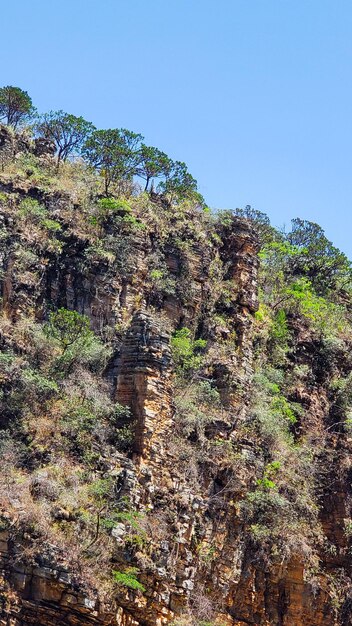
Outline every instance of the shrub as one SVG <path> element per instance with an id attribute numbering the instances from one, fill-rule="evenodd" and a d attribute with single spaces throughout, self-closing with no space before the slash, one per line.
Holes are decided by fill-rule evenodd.
<path id="1" fill-rule="evenodd" d="M 79 363 L 89 367 L 91 370 L 98 371 L 104 368 L 111 353 L 110 349 L 99 340 L 90 329 L 89 319 L 76 311 L 61 308 L 56 311 L 51 313 L 48 321 L 45 326 L 45 332 L 47 336 L 56 340 L 61 352 L 53 364 L 53 371 L 60 376 L 72 370 L 73 363 Z"/>
<path id="2" fill-rule="evenodd" d="M 131 206 L 126 200 L 113 198 L 114 197 L 106 197 L 100 199 L 98 204 L 101 215 L 106 218 L 110 215 L 119 214 L 123 215 L 131 212 Z"/>
<path id="3" fill-rule="evenodd" d="M 139 570 L 136 568 L 130 567 L 123 572 L 115 570 L 113 572 L 113 578 L 116 583 L 120 586 L 125 587 L 129 589 L 140 591 L 143 593 L 146 591 L 145 587 L 138 581 L 137 576 Z"/>
<path id="4" fill-rule="evenodd" d="M 48 236 L 55 234 L 61 231 L 61 227 L 60 223 L 49 218 L 47 208 L 34 199 L 26 198 L 19 204 L 19 214 L 24 221 L 31 224 L 35 224 L 41 228 L 45 229 L 48 233 Z"/>
<path id="5" fill-rule="evenodd" d="M 53 394 L 58 392 L 58 386 L 56 382 L 37 371 L 29 368 L 23 370 L 22 381 L 28 389 L 31 388 L 38 393 L 44 396 Z"/>
<path id="6" fill-rule="evenodd" d="M 207 340 L 201 339 L 193 340 L 190 329 L 186 328 L 184 328 L 175 331 L 171 339 L 171 345 L 173 357 L 176 367 L 177 373 L 185 373 L 190 370 L 196 370 L 201 366 L 203 358 L 201 353 L 203 352 L 207 344 Z"/>
<path id="7" fill-rule="evenodd" d="M 180 394 L 175 397 L 176 413 L 176 425 L 182 436 L 187 438 L 191 436 L 196 436 L 201 442 L 204 438 L 206 426 L 218 418 L 221 413 L 221 405 L 219 392 L 212 386 L 210 381 L 203 380 L 201 381 L 196 381 L 192 384 L 187 384 L 186 389 L 181 388 Z"/>
<path id="8" fill-rule="evenodd" d="M 36 221 L 40 222 L 47 217 L 47 209 L 36 200 L 31 198 L 26 198 L 21 201 L 19 208 L 19 215 L 25 217 L 29 216 Z"/>
<path id="9" fill-rule="evenodd" d="M 59 308 L 56 312 L 52 312 L 49 317 L 49 320 L 46 326 L 46 331 L 49 336 L 57 339 L 64 353 L 68 348 L 78 343 L 84 344 L 89 342 L 93 335 L 89 325 L 89 319 L 85 316 L 80 314 L 76 311 Z"/>

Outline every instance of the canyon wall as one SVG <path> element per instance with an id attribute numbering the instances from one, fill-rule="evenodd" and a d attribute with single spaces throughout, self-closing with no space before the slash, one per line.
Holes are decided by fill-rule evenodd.
<path id="1" fill-rule="evenodd" d="M 112 352 L 104 373 L 113 399 L 130 409 L 129 418 L 119 425 L 132 427 L 133 440 L 128 454 L 117 453 L 108 471 L 114 480 L 116 503 L 125 498 L 141 516 L 150 516 L 147 554 L 142 541 L 127 555 L 123 540 L 127 522 L 116 522 L 110 533 L 115 544 L 114 569 L 125 564 L 135 567 L 145 591 L 119 587 L 109 605 L 101 601 L 98 588 L 88 588 L 56 556 L 50 545 L 44 546 L 42 557 L 26 562 L 25 547 L 13 531 L 14 519 L 1 534 L 1 605 L 0 622 L 3 626 L 104 624 L 124 626 L 162 626 L 168 624 L 186 624 L 189 607 L 198 617 L 198 623 L 228 626 L 348 626 L 351 622 L 352 598 L 346 594 L 341 600 L 336 586 L 348 588 L 352 555 L 344 529 L 351 505 L 349 457 L 351 440 L 331 427 L 331 399 L 317 357 L 315 340 L 298 320 L 295 332 L 294 364 L 317 370 L 321 382 L 295 387 L 295 401 L 301 402 L 306 410 L 295 437 L 305 437 L 313 449 L 318 438 L 323 451 L 320 458 L 319 515 L 325 538 L 319 548 L 319 566 L 314 574 L 308 577 L 303 556 L 290 549 L 287 557 L 267 558 L 249 535 L 240 504 L 256 482 L 248 468 L 255 462 L 256 450 L 243 429 L 250 416 L 254 366 L 259 351 L 254 339 L 254 327 L 258 305 L 258 235 L 251 221 L 235 216 L 219 227 L 215 242 L 190 242 L 186 272 L 183 251 L 163 244 L 163 254 L 172 280 L 187 285 L 189 295 L 186 301 L 174 293 L 157 294 L 148 282 L 148 259 L 159 246 L 155 233 L 141 230 L 133 236 L 133 269 L 126 273 L 104 260 L 86 259 L 87 240 L 77 232 L 63 237 L 60 252 L 40 251 L 34 267 L 24 272 L 18 262 L 19 233 L 16 226 L 15 203 L 28 196 L 46 204 L 52 219 L 60 219 L 66 210 L 78 211 L 72 194 L 61 192 L 44 193 L 39 187 L 16 179 L 0 181 L 0 190 L 8 199 L 9 210 L 2 209 L 2 308 L 5 318 L 14 323 L 24 315 L 33 315 L 37 322 L 45 322 L 51 310 L 63 307 L 87 315 L 95 333 L 109 333 Z M 208 456 L 193 458 L 188 445 L 176 436 L 174 387 L 175 372 L 170 341 L 175 330 L 186 326 L 208 342 L 203 372 L 217 389 L 224 409 L 207 425 L 206 438 L 217 443 Z M 14 151 L 23 150 L 42 159 L 50 159 L 51 146 L 22 143 L 19 147 L 3 128 L 0 143 L 4 162 Z M 226 288 L 226 322 L 213 316 Z M 210 272 L 215 263 L 223 267 L 221 290 Z M 350 367 L 344 361 L 335 365 L 346 377 Z M 35 233 L 25 234 L 31 246 Z M 228 350 L 229 337 L 235 337 L 232 349 Z M 232 447 L 228 457 L 221 452 Z"/>

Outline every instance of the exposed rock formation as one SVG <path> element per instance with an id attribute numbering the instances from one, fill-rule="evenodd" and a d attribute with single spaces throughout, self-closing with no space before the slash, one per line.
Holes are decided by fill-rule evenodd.
<path id="1" fill-rule="evenodd" d="M 141 311 L 134 316 L 121 348 L 119 357 L 116 364 L 117 370 L 116 396 L 119 402 L 130 407 L 135 421 L 135 439 L 133 448 L 137 458 L 148 459 L 151 464 L 163 464 L 166 452 L 164 446 L 169 436 L 172 422 L 171 379 L 171 354 L 169 344 L 169 338 L 153 320 L 149 314 Z"/>
<path id="2" fill-rule="evenodd" d="M 226 626 L 347 626 L 351 623 L 352 599 L 337 591 L 348 586 L 352 553 L 344 527 L 351 516 L 350 470 L 349 465 L 350 439 L 332 426 L 340 422 L 332 389 L 320 363 L 318 342 L 300 321 L 291 323 L 296 348 L 283 368 L 308 368 L 310 375 L 290 391 L 292 400 L 305 408 L 291 434 L 308 442 L 311 449 L 321 446 L 317 475 L 326 477 L 317 497 L 324 536 L 319 546 L 319 567 L 308 575 L 304 559 L 288 549 L 287 556 L 269 555 L 255 544 L 240 508 L 246 496 L 258 485 L 257 462 L 265 479 L 265 452 L 258 462 L 250 410 L 255 352 L 259 350 L 253 339 L 253 327 L 258 305 L 258 237 L 251 221 L 234 217 L 217 226 L 216 238 L 207 224 L 199 235 L 191 225 L 199 214 L 186 208 L 179 219 L 185 222 L 182 242 L 173 246 L 175 215 L 163 224 L 159 212 L 168 210 L 154 198 L 157 218 L 130 232 L 128 219 L 112 226 L 111 219 L 89 214 L 79 217 L 80 206 L 72 193 L 54 189 L 44 191 L 29 182 L 3 180 L 0 185 L 7 199 L 2 205 L 0 250 L 2 311 L 5 316 L 0 331 L 1 345 L 7 346 L 9 325 L 27 317 L 43 323 L 51 310 L 63 307 L 88 315 L 93 330 L 110 341 L 112 355 L 104 373 L 116 402 L 130 408 L 130 417 L 117 425 L 131 430 L 133 441 L 126 454 L 106 447 L 93 470 L 97 476 L 113 478 L 116 503 L 126 500 L 148 525 L 133 536 L 128 550 L 123 542 L 130 522 L 129 514 L 112 519 L 109 539 L 115 543 L 111 568 L 133 567 L 139 573 L 139 587 L 117 587 L 110 603 L 103 605 L 98 590 L 86 584 L 63 564 L 62 556 L 50 553 L 52 546 L 44 546 L 41 556 L 26 558 L 24 548 L 31 531 L 22 535 L 23 544 L 12 530 L 12 519 L 0 536 L 1 594 L 0 624 L 4 626 L 61 625 L 164 626 L 191 610 L 201 625 L 211 624 Z M 191 374 L 182 392 L 185 397 L 194 382 L 212 382 L 211 391 L 221 396 L 222 408 L 207 406 L 204 431 L 199 435 L 191 424 L 187 437 L 181 439 L 175 413 L 175 373 L 169 338 L 177 328 L 189 326 L 196 338 L 205 337 L 208 343 L 203 369 L 197 377 Z M 54 148 L 42 139 L 32 143 L 0 127 L 0 154 L 4 164 L 20 151 L 50 158 Z M 27 225 L 23 216 L 16 222 L 21 200 L 28 197 L 44 204 L 51 229 L 59 235 L 42 246 L 45 225 Z M 348 377 L 352 367 L 344 353 L 331 376 Z M 106 250 L 98 247 L 96 231 L 83 231 L 86 223 L 97 226 L 106 234 Z M 149 265 L 154 254 L 159 253 L 164 271 L 154 271 L 155 282 L 151 283 Z M 147 212 L 144 206 L 136 208 L 138 220 Z M 93 544 L 98 540 L 101 508 Z M 31 439 L 24 427 L 21 439 Z M 206 441 L 197 449 L 197 437 Z M 143 546 L 148 533 L 148 550 Z"/>

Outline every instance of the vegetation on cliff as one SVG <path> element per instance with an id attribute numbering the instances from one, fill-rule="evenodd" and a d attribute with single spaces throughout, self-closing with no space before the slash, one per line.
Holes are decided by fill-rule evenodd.
<path id="1" fill-rule="evenodd" d="M 163 606 L 166 623 L 200 625 L 249 623 L 251 607 L 245 581 L 253 570 L 278 577 L 294 563 L 302 563 L 302 585 L 328 605 L 327 622 L 347 626 L 350 613 L 351 512 L 347 494 L 352 397 L 351 324 L 352 273 L 349 259 L 332 245 L 318 225 L 295 218 L 288 234 L 272 227 L 265 216 L 251 209 L 208 212 L 185 165 L 142 143 L 143 137 L 124 129 L 99 131 L 82 119 L 55 111 L 19 133 L 6 126 L 0 128 L 0 218 L 1 298 L 0 337 L 0 449 L 4 479 L 0 488 L 1 527 L 11 532 L 15 560 L 39 564 L 46 558 L 65 567 L 89 593 L 97 591 L 107 607 L 116 603 L 147 625 Z M 169 470 L 148 487 L 148 459 L 141 459 L 135 443 L 139 425 L 136 405 L 124 406 L 116 395 L 116 368 L 135 312 L 144 311 L 169 340 L 173 358 L 171 403 L 165 391 L 158 389 L 158 420 L 172 408 L 172 426 L 162 463 Z M 148 335 L 137 337 L 139 354 L 148 351 Z M 13 117 L 5 113 L 15 129 L 24 118 Z M 276 623 L 260 608 L 263 624 Z M 18 111 L 29 112 L 20 100 Z"/>

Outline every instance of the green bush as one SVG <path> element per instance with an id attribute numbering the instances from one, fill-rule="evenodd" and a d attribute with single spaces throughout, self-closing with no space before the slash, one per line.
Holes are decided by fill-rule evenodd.
<path id="1" fill-rule="evenodd" d="M 29 217 L 36 221 L 40 223 L 47 218 L 47 209 L 36 200 L 28 197 L 22 200 L 19 206 L 19 215 L 23 217 Z"/>
<path id="2" fill-rule="evenodd" d="M 146 591 L 145 587 L 138 581 L 137 576 L 139 572 L 138 568 L 129 567 L 124 572 L 113 570 L 113 578 L 116 583 L 120 586 L 125 587 L 129 589 L 140 591 L 143 593 Z"/>
<path id="3" fill-rule="evenodd" d="M 181 388 L 180 394 L 175 397 L 176 413 L 176 427 L 182 436 L 187 438 L 196 435 L 198 440 L 202 441 L 204 438 L 206 426 L 218 417 L 221 410 L 221 405 L 219 392 L 212 386 L 210 381 L 203 380 L 201 381 L 196 381 L 191 385 L 188 383 L 186 389 Z"/>
<path id="4" fill-rule="evenodd" d="M 47 335 L 56 339 L 57 339 L 64 353 L 70 347 L 77 343 L 84 344 L 90 341 L 93 334 L 90 329 L 89 320 L 86 316 L 79 314 L 77 311 L 61 308 L 54 312 L 50 313 L 49 320 L 46 326 L 46 331 Z"/>
<path id="5" fill-rule="evenodd" d="M 191 370 L 196 370 L 201 366 L 203 359 L 202 354 L 206 348 L 207 342 L 206 340 L 202 339 L 193 340 L 191 331 L 187 328 L 183 328 L 175 331 L 171 339 L 171 345 L 173 357 L 177 372 L 180 374 L 184 374 Z"/>
<path id="6" fill-rule="evenodd" d="M 53 367 L 55 372 L 59 375 L 70 370 L 74 363 L 80 363 L 96 371 L 103 369 L 111 353 L 110 349 L 99 340 L 90 329 L 89 319 L 76 311 L 61 308 L 56 311 L 51 313 L 44 329 L 47 337 L 56 340 L 61 350 L 61 354 L 57 357 Z"/>
<path id="7" fill-rule="evenodd" d="M 55 381 L 45 376 L 40 372 L 29 368 L 23 369 L 22 377 L 22 381 L 27 388 L 31 388 L 43 396 L 58 392 L 59 388 Z"/>

